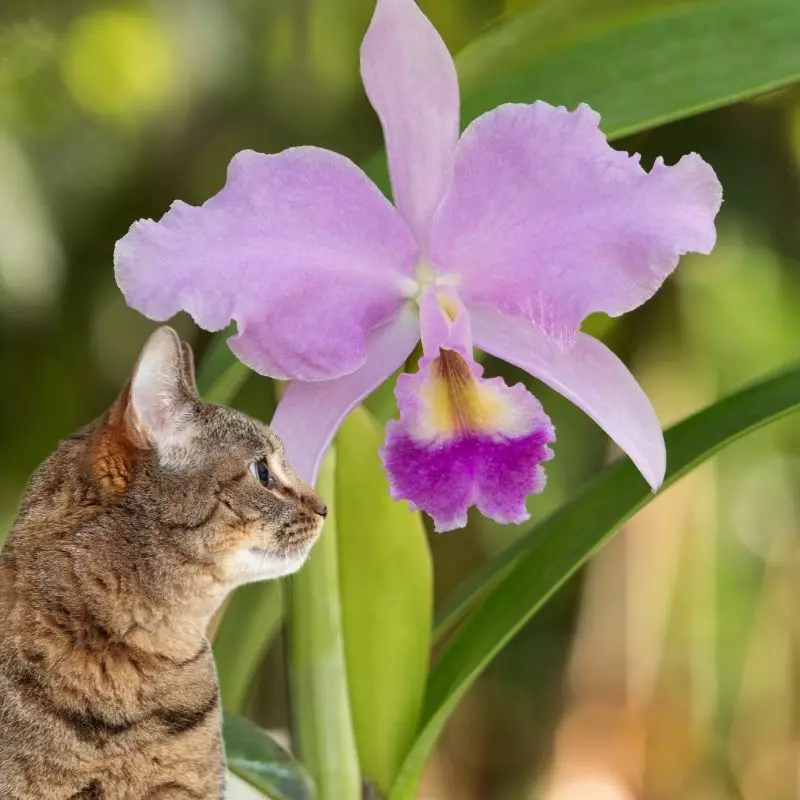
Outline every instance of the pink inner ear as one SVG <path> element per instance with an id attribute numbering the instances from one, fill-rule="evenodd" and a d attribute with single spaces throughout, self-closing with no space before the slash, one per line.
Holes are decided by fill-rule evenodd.
<path id="1" fill-rule="evenodd" d="M 184 387 L 189 394 L 193 397 L 199 399 L 199 394 L 196 382 L 194 356 L 191 346 L 186 341 L 181 341 L 182 359 L 182 369 L 184 380 Z"/>
<path id="2" fill-rule="evenodd" d="M 175 332 L 164 325 L 154 333 L 145 345 L 137 363 L 131 380 L 129 409 L 137 429 L 144 439 L 158 448 L 166 447 L 178 443 L 191 424 L 191 398 L 186 389 L 182 343 Z"/>

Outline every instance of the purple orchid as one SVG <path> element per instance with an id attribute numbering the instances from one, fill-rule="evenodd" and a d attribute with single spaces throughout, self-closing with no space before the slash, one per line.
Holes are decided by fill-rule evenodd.
<path id="1" fill-rule="evenodd" d="M 524 520 L 526 495 L 541 489 L 555 431 L 539 403 L 523 386 L 485 379 L 472 354 L 474 346 L 520 367 L 566 396 L 597 422 L 632 459 L 654 490 L 663 482 L 665 445 L 653 407 L 627 368 L 601 342 L 579 331 L 582 320 L 593 311 L 619 316 L 651 298 L 686 251 L 709 253 L 715 242 L 714 218 L 721 204 L 721 188 L 712 169 L 694 153 L 669 168 L 659 159 L 648 174 L 635 157 L 611 148 L 598 127 L 599 116 L 585 105 L 572 112 L 543 103 L 502 105 L 475 120 L 459 139 L 459 94 L 455 66 L 441 38 L 412 0 L 380 0 L 361 49 L 361 70 L 367 94 L 382 123 L 396 208 L 390 204 L 357 166 L 339 154 L 313 147 L 295 147 L 272 156 L 244 150 L 232 159 L 225 188 L 199 208 L 177 201 L 160 221 L 138 221 L 116 247 L 116 276 L 129 304 L 157 321 L 186 309 L 204 329 L 220 330 L 234 318 L 239 327 L 229 346 L 257 372 L 290 381 L 273 421 L 300 475 L 313 482 L 320 459 L 345 416 L 404 363 L 421 337 L 424 351 L 418 372 L 397 381 L 400 420 L 390 423 L 383 455 L 393 496 L 430 513 L 440 531 L 464 525 L 470 505 L 502 523 Z"/>

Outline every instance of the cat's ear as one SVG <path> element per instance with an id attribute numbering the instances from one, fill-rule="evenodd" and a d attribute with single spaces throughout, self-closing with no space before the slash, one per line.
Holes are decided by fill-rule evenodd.
<path id="1" fill-rule="evenodd" d="M 185 387 L 190 395 L 199 400 L 199 393 L 197 387 L 195 373 L 195 365 L 193 352 L 191 347 L 186 341 L 181 342 L 183 361 L 183 371 L 185 383 Z"/>
<path id="2" fill-rule="evenodd" d="M 163 326 L 153 334 L 145 345 L 128 382 L 95 431 L 91 451 L 91 469 L 97 485 L 104 497 L 113 497 L 125 492 L 134 473 L 135 465 L 144 453 L 155 449 L 162 460 L 180 462 L 185 457 L 187 445 L 194 434 L 197 396 L 192 371 L 190 350 L 187 358 L 186 349 L 172 329 Z"/>
<path id="3" fill-rule="evenodd" d="M 197 395 L 194 380 L 191 351 L 170 327 L 163 326 L 153 333 L 145 345 L 134 369 L 130 384 L 128 407 L 129 420 L 145 444 L 165 452 L 184 445 L 194 433 Z"/>

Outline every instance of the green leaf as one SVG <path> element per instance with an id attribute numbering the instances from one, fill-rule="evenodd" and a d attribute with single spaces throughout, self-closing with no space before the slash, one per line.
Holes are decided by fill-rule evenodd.
<path id="1" fill-rule="evenodd" d="M 515 12 L 507 13 L 459 51 L 456 58 L 459 81 L 464 95 L 473 94 L 491 84 L 502 82 L 504 76 L 516 69 L 522 69 L 534 58 L 540 58 L 546 53 L 562 49 L 573 42 L 582 41 L 604 31 L 660 14 L 681 5 L 698 4 L 708 0 L 538 0 Z"/>
<path id="2" fill-rule="evenodd" d="M 512 551 L 498 558 L 484 574 L 489 575 L 496 568 L 504 574 L 488 592 L 479 591 L 464 600 L 460 611 L 471 613 L 453 635 L 431 673 L 422 731 L 404 764 L 403 769 L 390 794 L 390 800 L 412 800 L 421 772 L 438 736 L 457 703 L 493 657 L 558 588 L 634 513 L 647 504 L 654 496 L 630 461 L 625 458 L 606 469 L 570 502 L 527 535 Z M 666 433 L 668 464 L 665 488 L 736 439 L 800 407 L 800 366 L 794 366 L 787 371 L 742 390 L 674 426 Z"/>
<path id="3" fill-rule="evenodd" d="M 385 434 L 365 409 L 359 408 L 347 418 L 336 439 L 336 497 L 341 601 L 350 697 L 361 769 L 384 792 L 388 791 L 417 733 L 428 671 L 433 586 L 432 565 L 426 534 L 419 513 L 391 500 L 378 453 Z"/>
<path id="4" fill-rule="evenodd" d="M 748 98 L 800 79 L 800 4 L 793 0 L 701 0 L 690 2 L 637 2 L 614 0 L 544 0 L 528 11 L 508 18 L 466 47 L 457 59 L 462 86 L 462 116 L 465 122 L 504 102 L 530 102 L 539 99 L 571 108 L 584 101 L 601 113 L 606 134 L 618 137 Z"/>
<path id="5" fill-rule="evenodd" d="M 223 618 L 213 642 L 213 648 L 223 706 L 226 710 L 236 713 L 243 712 L 251 683 L 269 645 L 278 631 L 283 618 L 283 594 L 280 582 L 274 580 L 248 584 L 238 588 L 227 605 Z"/>
<path id="6" fill-rule="evenodd" d="M 489 593 L 502 579 L 509 570 L 516 556 L 526 547 L 535 523 L 532 520 L 524 524 L 525 531 L 513 545 L 503 550 L 474 571 L 469 577 L 460 584 L 446 600 L 442 602 L 436 612 L 432 638 L 434 645 L 442 642 L 447 635 L 466 615 L 481 597 Z"/>
<path id="7" fill-rule="evenodd" d="M 328 512 L 324 530 L 305 565 L 289 582 L 290 683 L 296 751 L 314 777 L 320 800 L 361 800 L 361 778 L 349 699 L 343 637 L 339 569 L 337 555 L 337 514 L 334 486 L 335 454 L 332 448 L 324 460 L 317 484 L 319 492 L 327 500 Z"/>
<path id="8" fill-rule="evenodd" d="M 258 790 L 250 784 L 241 779 L 238 775 L 228 770 L 226 775 L 225 800 L 263 800 L 263 798 L 270 800 L 269 796 Z"/>
<path id="9" fill-rule="evenodd" d="M 226 713 L 223 720 L 223 735 L 229 770 L 275 800 L 314 800 L 316 796 L 313 782 L 303 766 L 264 731 L 244 718 Z"/>
<path id="10" fill-rule="evenodd" d="M 223 405 L 231 402 L 242 387 L 250 374 L 249 369 L 237 359 L 228 346 L 227 339 L 236 330 L 231 326 L 215 335 L 198 368 L 197 381 L 200 394 L 206 402 Z"/>

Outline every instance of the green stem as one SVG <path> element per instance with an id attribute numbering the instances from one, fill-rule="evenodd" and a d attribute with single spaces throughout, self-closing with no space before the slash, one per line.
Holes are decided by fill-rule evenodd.
<path id="1" fill-rule="evenodd" d="M 361 800 L 361 780 L 348 689 L 342 628 L 337 549 L 336 514 L 334 499 L 335 460 L 332 449 L 324 461 L 318 482 L 320 493 L 327 499 L 329 511 L 324 531 L 307 564 L 291 579 L 289 600 L 290 616 L 290 678 L 294 723 L 295 744 L 298 755 L 316 780 L 319 800 Z"/>
<path id="2" fill-rule="evenodd" d="M 236 590 L 227 607 L 218 631 L 214 639 L 213 646 L 223 706 L 227 711 L 239 714 L 243 713 L 252 681 L 268 647 L 279 629 L 283 616 L 283 596 L 279 581 L 266 581 L 242 586 Z"/>
<path id="3" fill-rule="evenodd" d="M 214 336 L 197 369 L 197 381 L 200 394 L 206 402 L 223 405 L 228 404 L 234 399 L 250 374 L 249 369 L 233 355 L 227 344 L 227 337 L 234 332 L 233 326 Z"/>

